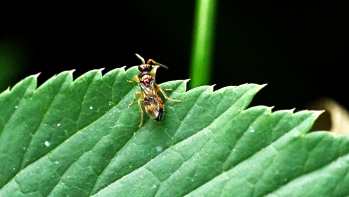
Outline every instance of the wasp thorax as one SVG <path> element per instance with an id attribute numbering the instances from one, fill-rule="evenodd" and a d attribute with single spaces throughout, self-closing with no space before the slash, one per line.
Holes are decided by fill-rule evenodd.
<path id="1" fill-rule="evenodd" d="M 142 82 L 147 86 L 149 86 L 151 80 L 151 76 L 149 75 L 143 75 L 141 79 Z"/>

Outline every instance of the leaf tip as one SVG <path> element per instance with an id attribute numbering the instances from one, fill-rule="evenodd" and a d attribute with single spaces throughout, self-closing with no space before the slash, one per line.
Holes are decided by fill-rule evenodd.
<path id="1" fill-rule="evenodd" d="M 0 93 L 3 94 L 1 93 L 6 93 L 10 92 L 10 85 L 7 89 Z"/>
<path id="2" fill-rule="evenodd" d="M 258 85 L 258 86 L 261 90 L 263 88 L 268 84 L 261 84 L 263 85 Z"/>
<path id="3" fill-rule="evenodd" d="M 122 67 L 111 69 L 113 70 L 108 71 L 105 75 L 106 75 L 110 74 L 119 70 L 124 73 L 127 72 L 125 70 L 126 66 L 122 66 Z"/>
<path id="4" fill-rule="evenodd" d="M 286 111 L 287 111 L 291 113 L 294 113 L 295 109 L 296 108 L 291 108 L 293 109 L 285 110 Z"/>
<path id="5" fill-rule="evenodd" d="M 29 76 L 32 77 L 36 79 L 38 78 L 38 77 L 41 73 L 40 71 L 39 73 Z"/>
<path id="6" fill-rule="evenodd" d="M 76 69 L 73 69 L 68 71 L 71 76 L 73 73 L 73 71 L 74 73 Z"/>
<path id="7" fill-rule="evenodd" d="M 190 80 L 191 79 L 186 79 L 182 81 L 185 86 L 187 86 L 187 85 Z"/>
<path id="8" fill-rule="evenodd" d="M 272 111 L 272 109 L 276 106 L 266 106 L 267 109 L 271 111 Z"/>
<path id="9" fill-rule="evenodd" d="M 315 111 L 316 110 L 312 111 L 314 116 L 317 118 L 323 113 L 326 111 L 324 110 L 317 110 Z"/>

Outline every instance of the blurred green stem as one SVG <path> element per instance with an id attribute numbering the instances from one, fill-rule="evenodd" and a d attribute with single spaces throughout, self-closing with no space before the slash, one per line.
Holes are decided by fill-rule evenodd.
<path id="1" fill-rule="evenodd" d="M 192 56 L 191 61 L 190 76 L 191 80 L 190 85 L 191 88 L 196 87 L 202 85 L 206 85 L 210 82 L 210 78 L 212 55 L 213 43 L 215 24 L 216 0 L 197 0 L 196 3 L 195 19 L 194 24 L 193 38 L 192 49 Z"/>

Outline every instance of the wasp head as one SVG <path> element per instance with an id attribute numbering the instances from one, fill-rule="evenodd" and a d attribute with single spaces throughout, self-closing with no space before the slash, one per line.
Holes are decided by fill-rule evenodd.
<path id="1" fill-rule="evenodd" d="M 149 62 L 145 63 L 145 61 L 140 55 L 136 53 L 136 55 L 142 62 L 143 63 L 138 66 L 138 69 L 141 73 L 141 75 L 146 75 L 150 73 L 152 69 L 152 65 Z"/>

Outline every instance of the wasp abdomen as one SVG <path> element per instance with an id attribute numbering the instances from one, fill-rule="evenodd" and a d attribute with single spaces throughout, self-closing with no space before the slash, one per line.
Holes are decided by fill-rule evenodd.
<path id="1" fill-rule="evenodd" d="M 163 114 L 163 108 L 161 100 L 156 96 L 148 96 L 144 97 L 144 103 L 145 109 L 148 115 L 152 118 L 158 121 L 160 121 Z"/>
<path id="2" fill-rule="evenodd" d="M 154 120 L 159 121 L 157 122 L 161 122 L 162 121 L 163 113 L 164 113 L 163 109 L 160 109 L 158 115 Z"/>

